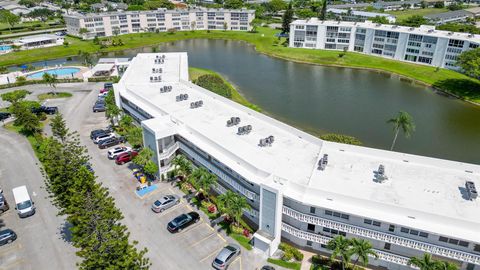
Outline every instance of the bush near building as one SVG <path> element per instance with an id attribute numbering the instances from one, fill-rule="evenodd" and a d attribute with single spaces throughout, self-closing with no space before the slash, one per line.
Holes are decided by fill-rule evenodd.
<path id="1" fill-rule="evenodd" d="M 331 133 L 329 134 L 325 134 L 320 136 L 321 139 L 327 141 L 342 143 L 346 144 L 357 145 L 362 145 L 362 142 L 356 138 L 351 136 L 340 134 L 335 134 Z"/>
<path id="2" fill-rule="evenodd" d="M 229 86 L 224 81 L 221 77 L 215 74 L 206 74 L 200 76 L 196 79 L 194 83 L 202 87 L 222 96 L 227 98 L 231 98 L 232 96 L 232 92 Z"/>
<path id="3" fill-rule="evenodd" d="M 285 261 L 290 261 L 293 259 L 295 259 L 297 261 L 302 261 L 304 256 L 298 249 L 292 246 L 285 243 L 280 243 L 279 247 L 278 248 L 284 252 L 284 254 L 282 258 Z"/>

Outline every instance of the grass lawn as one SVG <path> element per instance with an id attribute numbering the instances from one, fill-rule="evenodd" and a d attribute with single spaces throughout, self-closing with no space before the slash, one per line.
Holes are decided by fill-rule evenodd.
<path id="1" fill-rule="evenodd" d="M 418 15 L 423 16 L 428 15 L 441 13 L 449 11 L 447 8 L 427 8 L 423 9 L 419 8 L 421 9 L 411 9 L 396 11 L 386 11 L 384 12 L 395 16 L 396 16 L 397 20 L 397 21 L 401 21 L 409 17 L 414 15 Z"/>
<path id="2" fill-rule="evenodd" d="M 40 94 L 37 96 L 40 101 L 42 101 L 48 99 L 66 98 L 71 97 L 72 95 L 71 93 L 67 92 L 58 92 L 55 94 L 54 94 L 52 92 Z"/>
<path id="3" fill-rule="evenodd" d="M 252 247 L 249 242 L 251 240 L 244 236 L 245 235 L 234 233 L 229 234 L 229 236 L 235 240 L 242 246 L 246 249 L 248 250 L 252 250 Z"/>
<path id="4" fill-rule="evenodd" d="M 373 69 L 385 71 L 397 74 L 417 80 L 428 85 L 434 85 L 443 90 L 459 96 L 464 99 L 480 103 L 480 82 L 460 73 L 445 69 L 437 69 L 433 67 L 401 62 L 379 57 L 350 52 L 346 53 L 343 57 L 339 57 L 339 51 L 290 48 L 275 44 L 277 38 L 273 35 L 279 31 L 264 27 L 258 27 L 259 33 L 228 31 L 191 31 L 177 32 L 173 34 L 167 33 L 140 33 L 123 35 L 116 38 L 123 40 L 124 46 L 109 47 L 102 49 L 91 41 L 84 41 L 77 38 L 67 37 L 66 39 L 71 44 L 67 47 L 60 46 L 15 52 L 0 56 L 0 66 L 6 66 L 57 58 L 78 55 L 80 51 L 95 53 L 114 51 L 147 46 L 156 46 L 160 43 L 186 39 L 224 39 L 245 41 L 254 45 L 257 51 L 268 55 L 294 61 L 323 65 Z M 469 86 L 469 89 L 463 89 L 457 85 L 461 84 Z"/>
<path id="5" fill-rule="evenodd" d="M 288 269 L 300 270 L 301 268 L 301 263 L 299 262 L 286 262 L 280 259 L 276 259 L 268 258 L 267 260 L 268 262 Z"/>
<path id="6" fill-rule="evenodd" d="M 199 68 L 191 67 L 190 66 L 189 71 L 190 80 L 194 81 L 195 80 L 199 77 L 206 74 L 210 74 L 219 76 L 223 81 L 230 89 L 231 93 L 231 97 L 230 99 L 240 104 L 250 108 L 257 111 L 261 111 L 259 107 L 251 103 L 239 93 L 233 85 L 225 79 L 219 74 L 211 70 Z"/>

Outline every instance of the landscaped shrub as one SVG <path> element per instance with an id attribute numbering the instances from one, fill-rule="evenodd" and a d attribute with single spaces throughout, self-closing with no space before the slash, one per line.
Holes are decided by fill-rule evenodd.
<path id="1" fill-rule="evenodd" d="M 291 259 L 287 259 L 290 260 L 293 258 L 298 261 L 302 261 L 304 256 L 298 249 L 289 245 L 285 243 L 280 243 L 279 248 L 280 250 L 284 251 L 284 257 L 282 259 L 286 260 L 287 261 L 285 258 L 285 256 L 288 256 L 286 257 Z M 286 253 L 287 255 L 285 255 Z M 291 254 L 291 257 L 290 256 Z"/>
<path id="2" fill-rule="evenodd" d="M 320 138 L 324 140 L 329 141 L 347 144 L 356 145 L 362 145 L 362 142 L 360 141 L 356 138 L 351 136 L 339 134 L 335 134 L 331 133 L 332 134 L 325 134 L 320 136 Z"/>
<path id="3" fill-rule="evenodd" d="M 221 77 L 215 74 L 206 74 L 198 77 L 195 83 L 201 87 L 202 87 L 227 98 L 231 98 L 232 95 L 230 87 L 224 81 Z"/>
<path id="4" fill-rule="evenodd" d="M 282 255 L 282 260 L 286 261 L 290 261 L 292 260 L 294 256 L 291 250 L 290 249 L 286 249 L 288 250 L 285 250 L 283 256 Z"/>

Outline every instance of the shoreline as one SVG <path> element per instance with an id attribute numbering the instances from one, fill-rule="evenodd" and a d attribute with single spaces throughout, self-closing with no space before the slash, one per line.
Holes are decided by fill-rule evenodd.
<path id="1" fill-rule="evenodd" d="M 480 106 L 480 99 L 475 96 L 462 95 L 462 89 L 455 89 L 455 86 L 451 86 L 452 89 L 438 87 L 434 84 L 445 80 L 451 80 L 468 81 L 473 83 L 473 87 L 480 82 L 463 74 L 445 69 L 436 70 L 432 67 L 402 62 L 379 57 L 352 52 L 348 52 L 342 59 L 338 57 L 338 51 L 302 49 L 296 49 L 285 47 L 280 43 L 286 39 L 281 39 L 278 45 L 272 44 L 278 39 L 272 35 L 278 30 L 262 27 L 258 33 L 219 31 L 186 31 L 173 34 L 161 33 L 147 33 L 129 34 L 117 37 L 123 39 L 127 47 L 110 47 L 103 51 L 99 51 L 91 42 L 77 39 L 70 47 L 54 47 L 36 50 L 37 55 L 13 56 L 9 59 L 8 55 L 0 57 L 0 65 L 15 65 L 11 62 L 17 58 L 24 60 L 30 58 L 29 62 L 34 62 L 79 55 L 76 48 L 95 54 L 111 53 L 144 48 L 150 48 L 164 43 L 195 39 L 228 40 L 239 41 L 253 47 L 254 51 L 267 56 L 298 63 L 330 67 L 358 69 L 394 75 L 417 84 L 428 87 L 435 91 L 438 91 L 448 96 L 453 97 L 473 105 Z M 56 55 L 50 59 L 47 55 Z M 412 74 L 405 74 L 405 72 L 412 72 Z M 16 65 L 21 61 L 17 60 Z"/>

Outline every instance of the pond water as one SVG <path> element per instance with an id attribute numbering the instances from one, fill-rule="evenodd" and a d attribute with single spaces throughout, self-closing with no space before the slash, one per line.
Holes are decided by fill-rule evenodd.
<path id="1" fill-rule="evenodd" d="M 212 69 L 228 79 L 251 102 L 262 108 L 265 113 L 313 134 L 338 133 L 355 136 L 367 146 L 384 149 L 389 149 L 393 136 L 393 129 L 385 122 L 401 111 L 405 111 L 411 114 L 415 120 L 416 130 L 409 140 L 400 135 L 394 150 L 398 151 L 473 163 L 480 163 L 480 107 L 435 93 L 432 89 L 400 79 L 398 76 L 363 70 L 319 66 L 290 62 L 256 53 L 252 46 L 242 42 L 218 40 L 184 40 L 160 45 L 154 48 L 145 48 L 105 54 L 100 57 L 131 57 L 140 52 L 165 51 L 169 52 L 186 51 L 189 55 L 189 66 Z M 36 65 L 50 65 L 74 63 L 79 60 L 74 57 L 70 63 L 61 58 L 53 61 L 34 63 Z"/>

